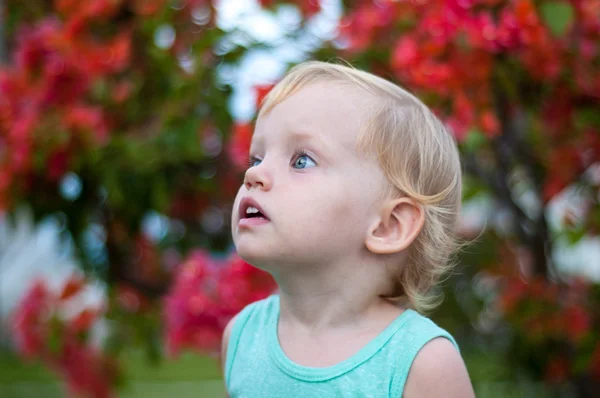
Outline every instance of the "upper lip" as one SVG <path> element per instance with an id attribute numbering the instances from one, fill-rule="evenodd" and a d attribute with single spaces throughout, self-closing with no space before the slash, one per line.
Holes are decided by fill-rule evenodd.
<path id="1" fill-rule="evenodd" d="M 246 218 L 246 212 L 249 206 L 250 207 L 254 207 L 262 214 L 264 218 L 268 219 L 267 215 L 259 204 L 251 197 L 246 196 L 241 199 L 239 207 L 239 218 L 241 219 Z"/>

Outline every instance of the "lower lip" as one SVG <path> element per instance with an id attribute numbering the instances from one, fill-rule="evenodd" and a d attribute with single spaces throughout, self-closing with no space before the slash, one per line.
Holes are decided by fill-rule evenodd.
<path id="1" fill-rule="evenodd" d="M 263 225 L 269 222 L 269 220 L 265 218 L 243 218 L 239 220 L 238 227 L 247 227 Z"/>

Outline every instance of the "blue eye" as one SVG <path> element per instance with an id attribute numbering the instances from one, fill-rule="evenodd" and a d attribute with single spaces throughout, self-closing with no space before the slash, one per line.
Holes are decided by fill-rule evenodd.
<path id="1" fill-rule="evenodd" d="M 248 168 L 258 166 L 262 161 L 261 159 L 253 157 L 250 157 L 248 160 Z"/>
<path id="2" fill-rule="evenodd" d="M 300 154 L 296 159 L 294 162 L 292 167 L 296 168 L 297 169 L 303 169 L 316 166 L 316 164 L 313 159 L 309 156 L 305 154 Z"/>

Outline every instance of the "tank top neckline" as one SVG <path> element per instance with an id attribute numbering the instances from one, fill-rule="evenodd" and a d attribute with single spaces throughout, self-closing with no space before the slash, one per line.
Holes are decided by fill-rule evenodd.
<path id="1" fill-rule="evenodd" d="M 352 370 L 368 360 L 381 350 L 399 329 L 408 321 L 418 313 L 411 309 L 406 309 L 372 340 L 349 358 L 338 363 L 327 367 L 312 367 L 300 365 L 289 359 L 281 347 L 278 336 L 278 325 L 280 310 L 279 295 L 273 295 L 273 301 L 274 309 L 267 325 L 267 344 L 269 348 L 269 354 L 278 367 L 284 372 L 293 377 L 300 380 L 318 382 L 329 380 L 340 376 Z"/>

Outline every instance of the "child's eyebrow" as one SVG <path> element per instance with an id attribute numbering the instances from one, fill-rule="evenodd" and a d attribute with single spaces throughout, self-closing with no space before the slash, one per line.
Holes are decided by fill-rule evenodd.
<path id="1" fill-rule="evenodd" d="M 311 142 L 315 143 L 320 146 L 321 145 L 325 146 L 325 149 L 331 149 L 331 144 L 321 136 L 301 130 L 294 129 L 288 131 L 292 139 L 299 142 Z"/>

